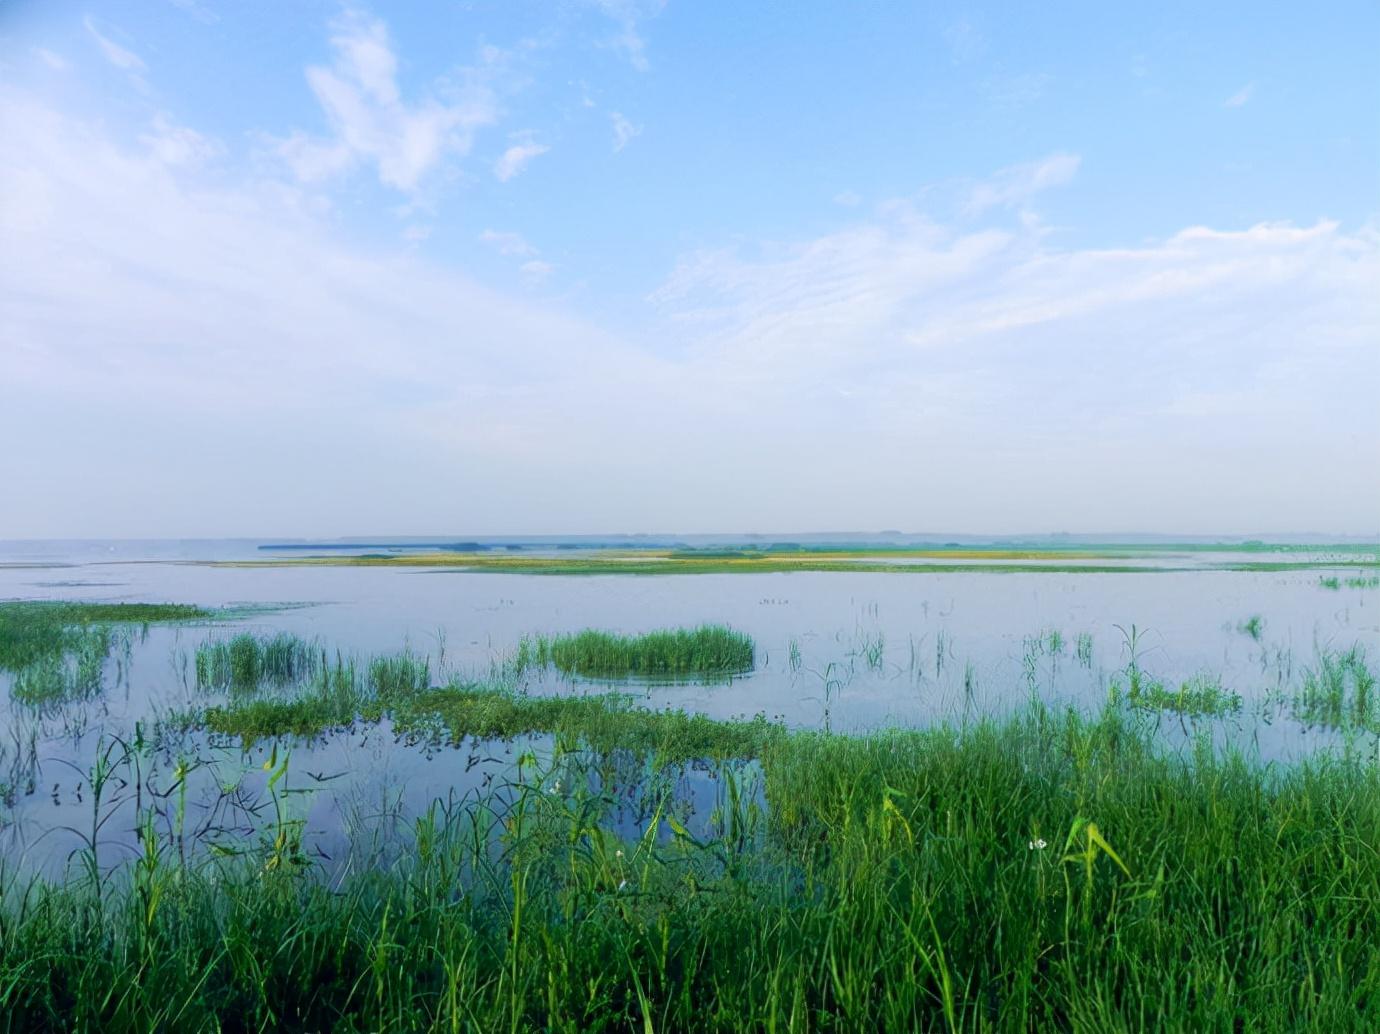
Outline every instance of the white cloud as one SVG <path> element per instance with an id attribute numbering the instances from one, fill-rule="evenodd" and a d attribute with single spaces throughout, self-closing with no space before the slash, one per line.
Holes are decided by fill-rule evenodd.
<path id="1" fill-rule="evenodd" d="M 44 485 L 0 507 L 0 535 L 104 535 L 433 533 L 439 526 L 491 532 L 902 526 L 997 531 L 1041 529 L 1374 530 L 1380 484 L 1358 473 L 1380 467 L 1380 418 L 1372 399 L 1380 373 L 1380 232 L 1265 222 L 1239 231 L 1197 226 L 1130 249 L 1067 248 L 996 203 L 989 228 L 937 221 L 911 203 L 897 201 L 823 236 L 687 254 L 625 337 L 530 297 L 491 291 L 401 242 L 367 253 L 341 242 L 294 188 L 261 180 L 230 184 L 223 169 L 162 160 L 156 150 L 0 86 L 8 156 L 0 175 L 0 439 L 26 445 L 0 451 L 0 483 Z M 510 230 L 483 235 L 530 282 L 550 272 L 534 247 Z"/>
<path id="2" fill-rule="evenodd" d="M 518 142 L 506 149 L 495 164 L 494 173 L 498 180 L 505 182 L 520 174 L 531 160 L 549 151 L 549 147 L 526 139 Z"/>
<path id="3" fill-rule="evenodd" d="M 468 154 L 475 130 L 498 121 L 498 102 L 487 80 L 504 55 L 491 47 L 483 53 L 480 67 L 469 70 L 464 83 L 445 101 L 429 95 L 409 103 L 402 98 L 397 82 L 397 60 L 384 23 L 351 10 L 334 23 L 330 41 L 336 57 L 332 67 L 311 66 L 305 75 L 331 126 L 332 134 L 324 138 L 297 131 L 279 144 L 279 151 L 300 181 L 312 183 L 343 173 L 361 161 L 373 165 L 382 184 L 406 193 L 412 193 L 446 156 Z"/>
<path id="4" fill-rule="evenodd" d="M 1242 107 L 1252 99 L 1255 87 L 1255 83 L 1248 83 L 1231 96 L 1224 101 L 1224 106 L 1228 108 L 1235 108 Z"/>
<path id="5" fill-rule="evenodd" d="M 60 55 L 46 48 L 36 46 L 32 48 L 32 53 L 40 59 L 51 69 L 55 71 L 66 71 L 69 67 L 69 62 Z"/>
<path id="6" fill-rule="evenodd" d="M 509 231 L 497 231 L 490 229 L 485 229 L 479 236 L 480 241 L 493 247 L 502 255 L 519 257 L 535 255 L 539 252 L 518 233 Z"/>
<path id="7" fill-rule="evenodd" d="M 643 127 L 634 124 L 619 112 L 612 112 L 610 116 L 614 137 L 613 151 L 618 152 L 623 150 L 632 139 L 641 134 Z"/>
<path id="8" fill-rule="evenodd" d="M 544 508 L 547 493 L 574 490 L 566 475 L 541 473 L 551 456 L 574 472 L 587 441 L 563 446 L 566 391 L 642 375 L 652 363 L 585 322 L 522 297 L 507 297 L 402 248 L 365 253 L 336 241 L 328 223 L 300 204 L 298 192 L 258 180 L 234 186 L 189 164 L 165 164 L 137 142 L 112 139 L 106 127 L 67 116 L 26 95 L 0 86 L 0 115 L 11 154 L 0 170 L 0 438 L 12 442 L 59 413 L 63 432 L 34 449 L 0 451 L 0 474 L 45 486 L 43 507 L 0 507 L 0 535 L 59 535 L 83 526 L 123 533 L 254 531 L 270 534 L 393 526 L 410 521 L 396 500 L 425 494 L 431 522 L 499 526 L 503 520 L 475 509 L 478 487 L 510 469 L 517 478 L 504 506 Z M 368 472 L 369 492 L 343 509 L 339 492 L 319 492 L 321 481 L 358 484 L 355 463 Z M 139 458 L 130 464 L 110 464 L 110 454 Z M 449 475 L 430 488 L 439 463 Z"/>
<path id="9" fill-rule="evenodd" d="M 966 210 L 971 214 L 979 214 L 993 207 L 1008 207 L 1021 205 L 1042 190 L 1068 183 L 1075 175 L 1081 163 L 1080 155 L 1057 153 L 1040 160 L 1008 167 L 973 188 L 967 201 Z"/>

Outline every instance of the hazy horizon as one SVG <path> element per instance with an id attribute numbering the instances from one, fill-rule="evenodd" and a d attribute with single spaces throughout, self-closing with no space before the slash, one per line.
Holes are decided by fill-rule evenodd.
<path id="1" fill-rule="evenodd" d="M 1373 114 L 1380 8 L 1361 2 L 1266 13 L 1244 4 L 1131 11 L 1076 4 L 1049 11 L 965 4 L 762 11 L 729 4 L 608 0 L 406 8 L 313 1 L 284 6 L 191 0 L 91 5 L 23 0 L 0 6 L 0 539 L 341 538 L 363 526 L 415 537 L 437 527 L 484 528 L 464 535 L 614 535 L 607 528 L 710 529 L 648 535 L 749 534 L 739 528 L 961 528 L 964 535 L 1376 536 L 1380 515 L 1380 150 Z"/>

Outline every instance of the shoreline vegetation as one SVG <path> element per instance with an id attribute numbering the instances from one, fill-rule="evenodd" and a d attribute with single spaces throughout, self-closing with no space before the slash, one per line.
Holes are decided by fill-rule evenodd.
<path id="1" fill-rule="evenodd" d="M 413 651 L 358 658 L 282 632 L 210 638 L 195 653 L 197 705 L 125 740 L 106 740 L 88 775 L 92 824 L 59 883 L 0 866 L 0 1030 L 580 1031 L 1373 1030 L 1380 1026 L 1380 949 L 1372 925 L 1380 890 L 1380 698 L 1365 651 L 1321 649 L 1281 712 L 1354 734 L 1356 747 L 1271 765 L 1213 739 L 1214 723 L 1241 710 L 1240 697 L 1206 677 L 1169 687 L 1144 668 L 1132 626 L 1130 662 L 1112 680 L 1105 704 L 1085 711 L 1034 697 L 1005 716 L 856 734 L 790 729 L 763 716 L 728 720 L 646 706 L 625 692 L 525 694 L 517 677 L 568 650 L 566 671 L 592 665 L 608 677 L 645 675 L 649 666 L 705 677 L 753 658 L 752 640 L 722 625 L 627 636 L 595 631 L 530 639 L 481 682 L 441 676 Z M 297 743 L 340 729 L 386 723 L 393 735 L 431 747 L 521 743 L 503 779 L 462 798 L 441 799 L 393 829 L 391 850 L 327 869 L 314 853 L 290 756 Z M 138 853 L 125 861 L 100 843 L 112 787 L 198 730 L 263 747 L 262 829 L 200 849 L 184 822 L 185 761 L 138 815 Z M 714 784 L 714 810 L 693 820 L 678 806 L 674 789 L 689 770 Z M 1190 733 L 1177 751 L 1160 735 L 1163 718 Z M 1027 647 L 1063 651 L 1063 639 L 1048 633 Z M 435 755 L 434 764 L 464 764 L 465 750 Z"/>
<path id="2" fill-rule="evenodd" d="M 388 867 L 351 870 L 328 882 L 316 878 L 299 828 L 284 820 L 234 857 L 191 858 L 150 822 L 141 855 L 120 875 L 0 885 L 0 1029 L 571 1030 L 1374 1029 L 1380 1015 L 1380 957 L 1371 925 L 1380 890 L 1380 771 L 1373 762 L 1331 758 L 1273 770 L 1206 746 L 1183 757 L 1160 749 L 1146 724 L 1113 704 L 1089 716 L 1034 705 L 1003 721 L 850 736 L 639 710 L 607 698 L 524 699 L 490 690 L 424 691 L 411 704 L 468 737 L 557 729 L 550 758 L 522 757 L 515 777 L 489 796 L 434 805 L 405 835 L 406 847 Z M 685 757 L 710 765 L 720 783 L 720 804 L 707 829 L 692 834 L 651 779 L 641 835 L 618 837 L 600 821 L 623 801 L 598 773 L 629 753 L 648 759 L 653 771 Z M 287 792 L 287 751 L 269 758 L 274 801 Z M 558 715 L 578 714 L 563 737 Z"/>

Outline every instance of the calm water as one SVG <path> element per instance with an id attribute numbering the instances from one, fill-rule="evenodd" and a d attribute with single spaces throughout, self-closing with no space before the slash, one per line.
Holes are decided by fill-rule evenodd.
<path id="1" fill-rule="evenodd" d="M 628 633 L 705 622 L 725 622 L 755 637 L 758 671 L 722 684 L 635 687 L 651 707 L 674 706 L 722 717 L 764 714 L 795 726 L 855 731 L 1001 713 L 1037 693 L 1046 700 L 1096 704 L 1129 661 L 1125 631 L 1137 626 L 1141 668 L 1172 685 L 1199 674 L 1216 678 L 1246 700 L 1241 715 L 1207 724 L 1212 734 L 1274 759 L 1333 745 L 1332 738 L 1274 714 L 1266 702 L 1295 685 L 1320 648 L 1365 647 L 1373 661 L 1380 656 L 1380 592 L 1374 589 L 1325 590 L 1316 571 L 1249 573 L 1202 570 L 1156 574 L 983 573 L 829 573 L 560 577 L 401 568 L 217 568 L 191 561 L 262 557 L 255 542 L 0 544 L 0 598 L 295 605 L 228 625 L 154 628 L 111 654 L 102 697 L 41 718 L 10 699 L 7 677 L 0 674 L 0 780 L 17 786 L 12 807 L 0 807 L 0 848 L 9 862 L 58 871 L 81 839 L 67 827 L 90 828 L 92 808 L 89 768 L 104 737 L 131 737 L 167 710 L 205 701 L 195 690 L 192 659 L 198 642 L 245 629 L 289 631 L 362 656 L 408 648 L 431 657 L 433 672 L 482 676 L 511 652 L 522 635 L 602 628 Z M 389 825 L 404 826 L 436 797 L 465 794 L 514 777 L 516 758 L 543 740 L 430 751 L 373 726 L 292 747 L 289 781 L 315 847 L 335 858 L 375 841 L 386 846 Z M 246 755 L 236 746 L 188 736 L 144 752 L 139 771 L 114 790 L 116 815 L 104 830 L 112 863 L 133 844 L 134 811 L 171 787 L 179 757 L 200 765 L 188 782 L 188 821 L 231 843 L 261 825 L 254 812 L 267 804 L 262 766 L 267 744 Z M 687 771 L 681 778 L 679 797 L 687 814 L 708 813 L 718 791 L 712 775 Z M 547 676 L 529 678 L 528 692 L 567 693 L 606 688 Z M 1183 743 L 1192 730 L 1175 718 L 1164 723 L 1167 744 Z M 1262 620 L 1258 641 L 1240 627 L 1255 615 Z M 1080 634 L 1091 638 L 1091 657 L 1077 655 Z M 1049 649 L 1050 632 L 1060 633 L 1062 648 Z"/>

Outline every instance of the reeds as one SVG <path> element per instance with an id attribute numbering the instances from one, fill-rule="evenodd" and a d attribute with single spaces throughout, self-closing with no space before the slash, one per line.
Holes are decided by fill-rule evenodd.
<path id="1" fill-rule="evenodd" d="M 1345 651 L 1324 648 L 1320 650 L 1315 664 L 1305 670 L 1301 687 L 1294 697 L 1295 717 L 1304 722 L 1339 729 L 1356 729 L 1380 732 L 1380 696 L 1377 692 L 1376 677 L 1367 664 L 1364 647 L 1357 643 Z"/>
<path id="2" fill-rule="evenodd" d="M 750 671 L 754 664 L 754 645 L 751 637 L 722 625 L 705 625 L 690 629 L 669 629 L 631 636 L 593 630 L 564 635 L 523 637 L 513 661 L 518 673 L 530 668 L 550 665 L 568 674 L 597 678 L 677 678 L 732 675 Z"/>
<path id="3" fill-rule="evenodd" d="M 772 1030 L 1375 1030 L 1380 1024 L 1372 911 L 1380 895 L 1380 772 L 1373 763 L 1325 759 L 1272 770 L 1232 754 L 1166 754 L 1134 714 L 1115 707 L 1088 716 L 1034 705 L 1009 720 L 860 736 L 776 732 L 743 744 L 759 756 L 763 795 L 752 793 L 738 761 L 709 766 L 720 787 L 714 817 L 697 822 L 674 810 L 656 781 L 648 783 L 626 836 L 610 833 L 607 819 L 628 802 L 600 779 L 600 755 L 581 749 L 539 763 L 528 756 L 490 797 L 438 802 L 413 823 L 395 864 L 316 880 L 300 828 L 275 807 L 261 838 L 234 857 L 187 858 L 150 822 L 138 863 L 95 895 L 80 866 L 65 885 L 0 878 L 0 1030 L 300 1030 L 479 1031 Z M 268 795 L 286 797 L 286 759 L 274 755 Z M 472 714 L 528 704 L 471 701 Z M 660 722 L 645 711 L 616 721 Z"/>
<path id="4" fill-rule="evenodd" d="M 310 680 L 327 666 L 324 653 L 319 646 L 294 635 L 280 632 L 268 637 L 243 632 L 227 640 L 210 640 L 197 647 L 195 661 L 197 688 L 203 690 L 253 692 L 265 686 L 281 688 Z"/>

